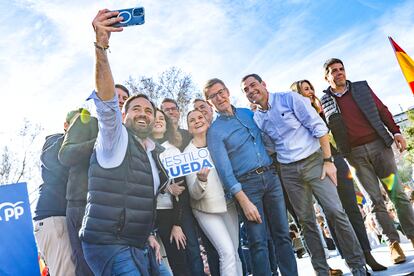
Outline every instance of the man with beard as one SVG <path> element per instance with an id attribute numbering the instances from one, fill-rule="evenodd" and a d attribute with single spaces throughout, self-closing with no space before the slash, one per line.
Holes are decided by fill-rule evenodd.
<path id="1" fill-rule="evenodd" d="M 86 261 L 95 275 L 117 275 L 123 273 L 137 275 L 159 275 L 160 271 L 157 263 L 161 258 L 158 244 L 150 234 L 153 229 L 155 216 L 155 202 L 161 181 L 168 179 L 163 169 L 161 175 L 157 171 L 162 167 L 157 154 L 162 150 L 148 137 L 152 130 L 155 114 L 155 105 L 144 95 L 136 95 L 128 99 L 124 105 L 123 114 L 119 111 L 118 100 L 106 50 L 108 45 L 111 32 L 121 32 L 122 28 L 112 27 L 113 24 L 122 21 L 123 17 L 116 17 L 119 12 L 105 9 L 99 11 L 92 23 L 96 34 L 95 50 L 96 58 L 96 89 L 90 97 L 95 101 L 99 130 L 93 154 L 90 161 L 87 203 L 80 235 Z"/>

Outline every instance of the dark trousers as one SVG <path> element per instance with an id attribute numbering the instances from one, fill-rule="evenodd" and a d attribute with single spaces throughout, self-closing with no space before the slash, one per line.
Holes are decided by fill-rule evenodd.
<path id="1" fill-rule="evenodd" d="M 158 209 L 157 214 L 156 225 L 158 229 L 158 233 L 163 243 L 167 255 L 168 261 L 172 271 L 175 276 L 190 276 L 191 274 L 189 266 L 187 264 L 187 259 L 185 250 L 180 247 L 180 249 L 178 249 L 174 239 L 171 243 L 170 240 L 171 230 L 173 226 L 173 209 Z"/>
<path id="2" fill-rule="evenodd" d="M 158 230 L 158 232 L 164 245 L 169 263 L 174 275 L 179 275 L 204 276 L 204 266 L 201 258 L 197 230 L 197 225 L 190 209 L 184 209 L 181 227 L 186 237 L 186 246 L 185 250 L 182 249 L 178 250 L 175 242 L 170 243 L 170 236 L 173 225 L 173 210 L 171 209 L 157 210 L 157 219 L 156 223 Z"/>
<path id="3" fill-rule="evenodd" d="M 197 227 L 199 236 L 200 236 L 202 243 L 207 254 L 207 258 L 209 267 L 209 269 L 211 276 L 220 276 L 220 265 L 218 252 L 200 227 Z M 198 226 L 198 223 L 195 219 L 195 222 Z"/>
<path id="4" fill-rule="evenodd" d="M 85 210 L 85 207 L 67 207 L 66 214 L 66 218 L 69 237 L 72 249 L 72 259 L 75 265 L 75 271 L 77 276 L 94 276 L 86 261 L 84 255 L 80 239 L 79 238 L 79 231 L 82 225 L 82 222 Z"/>
<path id="5" fill-rule="evenodd" d="M 198 239 L 197 223 L 189 206 L 188 208 L 184 208 L 182 223 L 182 227 L 187 239 L 186 241 L 187 243 L 186 252 L 188 264 L 190 268 L 192 274 L 190 275 L 195 276 L 200 275 L 204 276 L 204 267 L 200 252 L 200 245 Z"/>
<path id="6" fill-rule="evenodd" d="M 343 207 L 349 219 L 354 230 L 361 247 L 364 252 L 370 252 L 371 250 L 366 230 L 363 219 L 358 207 L 356 197 L 354 186 L 350 170 L 343 157 L 337 154 L 334 158 L 337 171 L 337 181 L 338 179 L 337 191 Z M 330 231 L 334 240 L 337 246 L 339 244 L 337 238 L 334 228 L 330 220 L 327 220 Z M 342 254 L 341 248 L 338 246 L 341 256 Z"/>

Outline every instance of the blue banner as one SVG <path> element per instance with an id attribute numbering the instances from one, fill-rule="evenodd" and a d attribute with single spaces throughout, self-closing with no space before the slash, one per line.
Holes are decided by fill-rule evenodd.
<path id="1" fill-rule="evenodd" d="M 23 276 L 40 275 L 38 259 L 38 254 L 33 232 L 33 226 L 30 208 L 30 205 L 26 183 L 16 183 L 18 184 L 0 185 L 0 275 Z"/>

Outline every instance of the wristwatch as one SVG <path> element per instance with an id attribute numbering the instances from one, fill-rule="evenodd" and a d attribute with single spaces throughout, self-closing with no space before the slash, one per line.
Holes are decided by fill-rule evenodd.
<path id="1" fill-rule="evenodd" d="M 324 163 L 325 162 L 329 162 L 334 163 L 334 159 L 333 156 L 331 156 L 327 158 L 323 158 Z"/>

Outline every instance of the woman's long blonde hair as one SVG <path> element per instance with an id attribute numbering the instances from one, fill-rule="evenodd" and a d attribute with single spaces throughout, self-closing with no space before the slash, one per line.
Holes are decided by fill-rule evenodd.
<path id="1" fill-rule="evenodd" d="M 304 83 L 307 83 L 315 93 L 315 90 L 312 84 L 308 80 L 304 79 L 304 80 L 295 81 L 290 87 L 291 90 L 300 94 L 303 96 L 301 89 L 301 85 Z M 308 98 L 310 98 L 312 106 L 315 108 L 318 113 L 322 113 L 323 111 L 321 102 L 318 97 L 317 98 L 315 94 Z"/>

